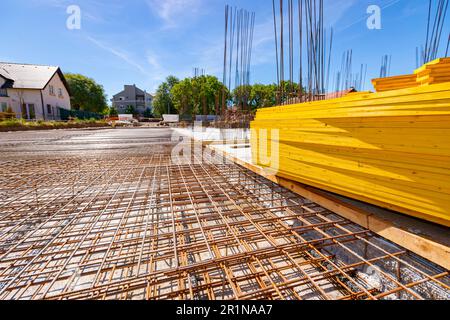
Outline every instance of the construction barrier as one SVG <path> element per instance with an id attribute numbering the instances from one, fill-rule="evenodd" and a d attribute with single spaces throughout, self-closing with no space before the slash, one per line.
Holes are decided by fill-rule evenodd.
<path id="1" fill-rule="evenodd" d="M 429 82 L 410 88 L 372 93 L 352 93 L 342 98 L 258 110 L 255 121 L 251 123 L 252 135 L 253 163 L 276 170 L 279 176 L 342 195 L 450 227 L 450 82 L 434 84 Z M 276 169 L 261 158 L 261 151 L 267 147 L 267 155 L 273 158 L 272 149 L 273 143 L 279 143 L 279 155 Z M 434 79 L 444 78 L 441 74 Z M 430 63 L 435 69 L 436 62 Z M 422 70 L 429 70 L 427 65 Z"/>

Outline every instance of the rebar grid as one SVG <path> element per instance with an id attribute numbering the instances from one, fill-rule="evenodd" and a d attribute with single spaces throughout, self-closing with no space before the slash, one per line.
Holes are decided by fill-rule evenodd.
<path id="1" fill-rule="evenodd" d="M 235 164 L 217 162 L 208 155 L 202 162 L 178 163 L 170 154 L 171 145 L 168 138 L 165 148 L 142 147 L 138 151 L 106 152 L 102 156 L 70 155 L 53 159 L 35 156 L 30 159 L 0 159 L 0 299 L 309 299 L 450 299 L 450 273 L 438 267 L 331 212 Z"/>

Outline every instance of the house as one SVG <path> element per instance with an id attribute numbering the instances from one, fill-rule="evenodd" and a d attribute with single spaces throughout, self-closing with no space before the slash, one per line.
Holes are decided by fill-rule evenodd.
<path id="1" fill-rule="evenodd" d="M 117 110 L 119 114 L 125 113 L 128 107 L 131 106 L 134 108 L 137 113 L 143 115 L 147 108 L 153 111 L 153 96 L 145 91 L 140 89 L 134 85 L 125 85 L 123 91 L 113 96 L 112 103 L 113 108 Z"/>
<path id="2" fill-rule="evenodd" d="M 28 120 L 60 120 L 60 109 L 71 110 L 70 93 L 69 87 L 63 74 L 59 67 L 38 65 L 9 63 L 0 62 L 0 112 L 5 112 L 9 107 L 15 113 L 17 118 L 22 118 Z"/>

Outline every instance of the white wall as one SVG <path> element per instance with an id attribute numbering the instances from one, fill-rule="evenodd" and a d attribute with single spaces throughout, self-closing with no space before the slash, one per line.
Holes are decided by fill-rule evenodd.
<path id="1" fill-rule="evenodd" d="M 8 94 L 11 99 L 11 105 L 13 110 L 18 118 L 22 118 L 21 103 L 30 104 L 34 104 L 36 116 L 36 120 L 43 120 L 42 104 L 40 90 L 18 89 L 8 89 Z"/>
<path id="2" fill-rule="evenodd" d="M 60 116 L 56 115 L 58 106 L 59 107 L 70 111 L 71 107 L 70 97 L 68 92 L 58 74 L 56 73 L 51 80 L 44 89 L 42 93 L 43 95 L 45 114 L 47 120 L 58 120 Z M 52 112 L 50 115 L 47 110 L 47 105 L 51 105 Z M 50 86 L 53 86 L 54 90 L 54 95 L 50 95 Z M 59 89 L 63 90 L 62 91 L 62 96 L 59 96 Z"/>

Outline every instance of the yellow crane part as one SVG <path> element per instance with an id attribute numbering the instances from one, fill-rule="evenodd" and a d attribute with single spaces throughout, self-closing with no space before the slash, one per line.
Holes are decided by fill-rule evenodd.
<path id="1" fill-rule="evenodd" d="M 258 165 L 275 170 L 279 176 L 419 218 L 450 227 L 450 82 L 435 84 L 424 84 L 408 88 L 371 93 L 353 93 L 341 98 L 264 109 L 260 109 L 251 125 L 252 133 L 251 138 L 253 162 Z M 431 68 L 420 68 L 418 74 L 422 74 Z M 267 158 L 273 159 L 268 164 Z"/>

